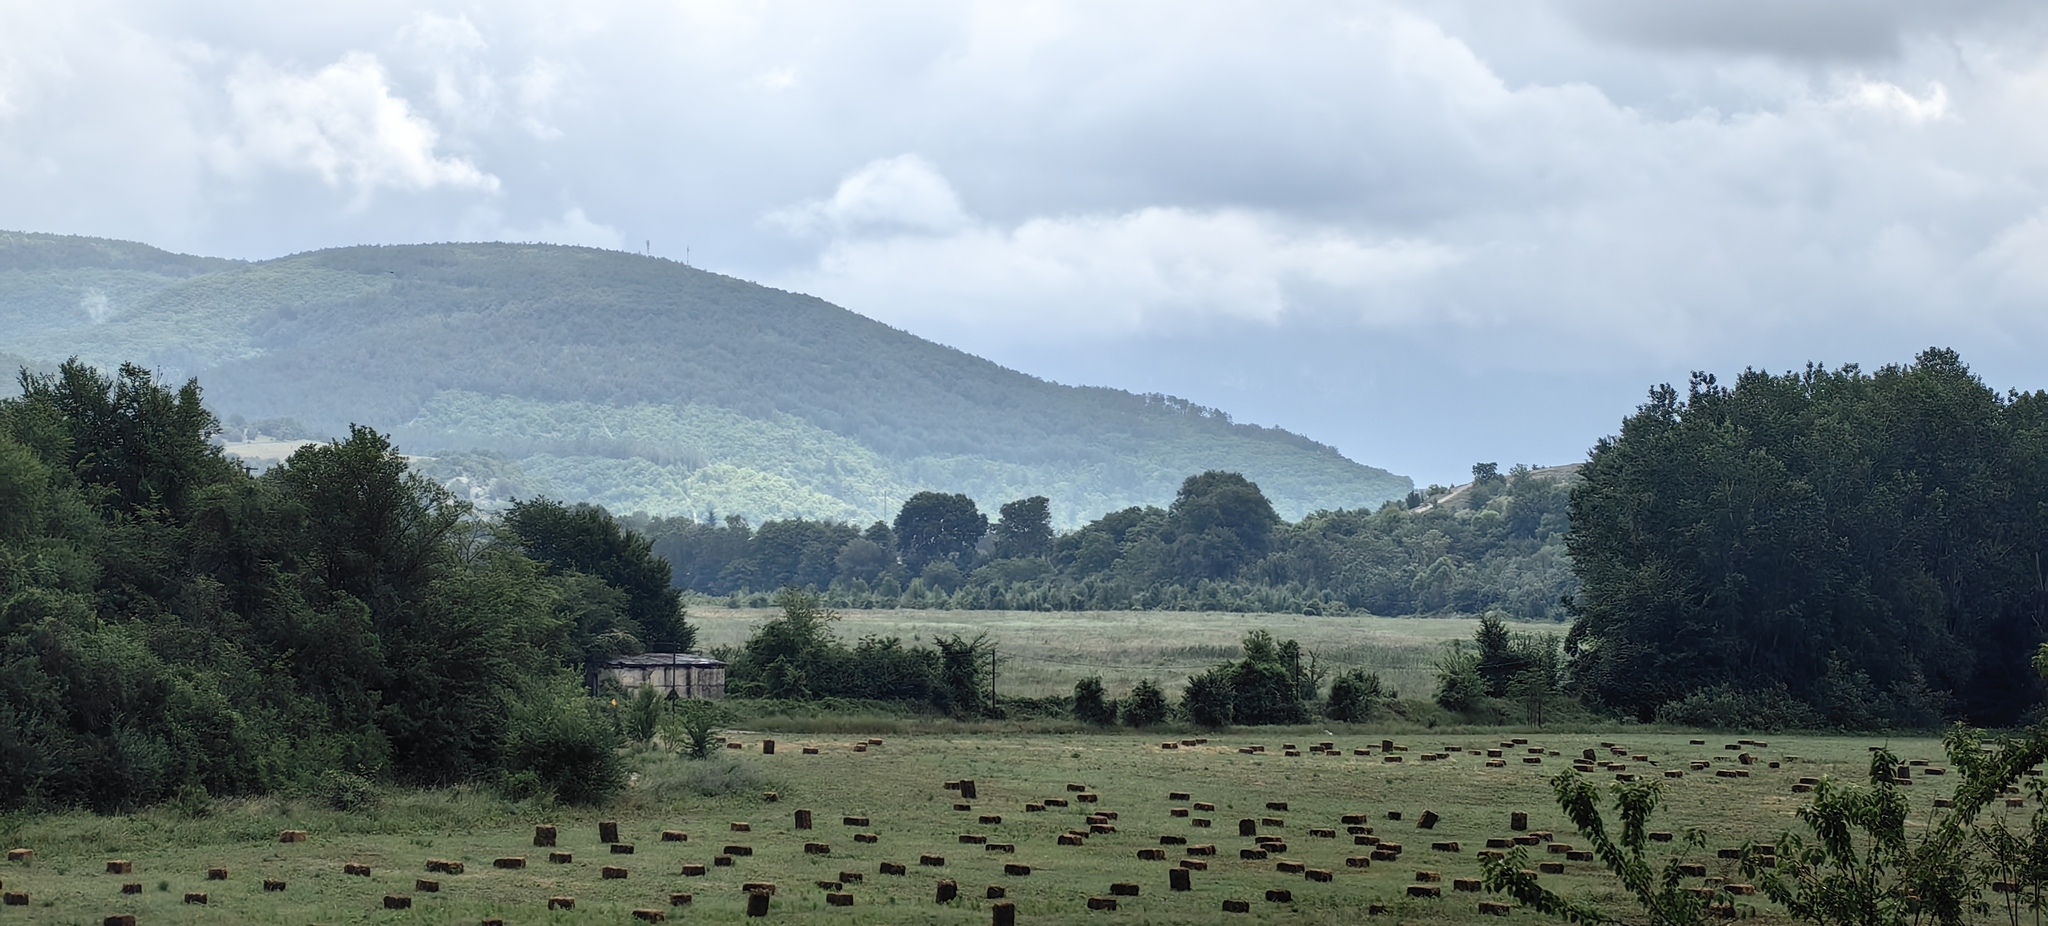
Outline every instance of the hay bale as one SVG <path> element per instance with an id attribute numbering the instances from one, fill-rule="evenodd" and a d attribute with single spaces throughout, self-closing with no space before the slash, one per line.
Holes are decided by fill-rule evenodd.
<path id="1" fill-rule="evenodd" d="M 410 909 L 412 905 L 411 897 L 407 895 L 386 895 L 383 899 L 383 908 L 393 910 L 401 910 Z"/>
<path id="2" fill-rule="evenodd" d="M 1207 818 L 1195 818 L 1190 821 L 1193 826 L 1197 828 L 1211 828 L 1213 821 Z"/>
<path id="3" fill-rule="evenodd" d="M 991 926 L 1015 926 L 1015 904 L 1004 900 L 991 906 Z"/>
<path id="4" fill-rule="evenodd" d="M 109 860 L 106 864 L 106 873 L 113 874 L 127 874 L 132 873 L 132 862 L 125 860 Z"/>
<path id="5" fill-rule="evenodd" d="M 1015 845 L 1010 843 L 989 843 L 984 846 L 985 851 L 990 852 L 1001 852 L 1014 854 L 1015 850 Z"/>
<path id="6" fill-rule="evenodd" d="M 1672 842 L 1675 838 L 1673 833 L 1664 831 L 1656 831 L 1648 833 L 1648 839 L 1653 842 Z"/>
<path id="7" fill-rule="evenodd" d="M 1334 875 L 1330 870 L 1322 869 L 1307 869 L 1304 873 L 1307 880 L 1322 883 L 1327 883 L 1333 881 Z"/>
<path id="8" fill-rule="evenodd" d="M 1178 862 L 1178 867 L 1192 871 L 1206 871 L 1208 868 L 1208 861 L 1197 859 L 1183 859 Z"/>
<path id="9" fill-rule="evenodd" d="M 1005 875 L 1019 877 L 1031 875 L 1032 870 L 1031 866 L 1023 864 L 1013 863 L 1006 863 L 1003 867 L 1003 871 Z"/>
<path id="10" fill-rule="evenodd" d="M 203 892 L 186 892 L 183 896 L 184 904 L 207 905 L 209 901 L 208 893 Z M 26 905 L 28 897 L 26 893 L 16 894 L 9 893 L 6 901 L 10 905 Z"/>
<path id="11" fill-rule="evenodd" d="M 666 916 L 664 912 L 652 909 L 635 909 L 632 913 L 633 918 L 645 922 L 666 922 Z"/>
<path id="12" fill-rule="evenodd" d="M 1114 896 L 1140 896 L 1140 885 L 1135 883 L 1120 882 L 1110 884 L 1110 893 Z"/>
<path id="13" fill-rule="evenodd" d="M 568 864 L 572 862 L 573 858 L 572 853 L 564 852 L 550 852 L 548 855 L 548 862 L 556 864 Z"/>
<path id="14" fill-rule="evenodd" d="M 8 850 L 7 859 L 10 862 L 26 863 L 33 860 L 33 850 L 26 848 L 16 848 Z"/>
<path id="15" fill-rule="evenodd" d="M 751 824 L 747 822 L 742 822 L 734 821 L 729 824 L 730 831 L 735 832 L 751 832 Z"/>
<path id="16" fill-rule="evenodd" d="M 1538 864 L 1538 871 L 1542 874 L 1562 874 L 1566 871 L 1564 863 L 1558 862 L 1544 862 Z"/>
<path id="17" fill-rule="evenodd" d="M 958 889 L 957 882 L 948 879 L 938 881 L 935 890 L 935 901 L 940 904 L 944 904 L 954 901 L 958 896 Z"/>
<path id="18" fill-rule="evenodd" d="M 1268 818 L 1261 818 L 1259 825 L 1266 827 L 1284 827 L 1284 820 L 1277 818 L 1266 817 Z"/>
<path id="19" fill-rule="evenodd" d="M 547 907 L 550 911 L 557 910 L 573 910 L 575 902 L 573 897 L 567 896 L 553 896 L 548 899 L 547 903 Z"/>
<path id="20" fill-rule="evenodd" d="M 1114 911 L 1118 909 L 1118 903 L 1115 898 L 1106 896 L 1097 896 L 1088 898 L 1086 905 L 1090 911 Z"/>
<path id="21" fill-rule="evenodd" d="M 750 918 L 759 918 L 768 916 L 770 901 L 770 896 L 765 893 L 748 893 L 746 912 Z"/>
<path id="22" fill-rule="evenodd" d="M 693 894 L 689 893 L 671 893 L 669 896 L 670 907 L 690 905 L 693 901 Z"/>
<path id="23" fill-rule="evenodd" d="M 1272 903 L 1292 903 L 1291 891 L 1286 889 L 1270 889 L 1265 892 L 1265 900 Z"/>
<path id="24" fill-rule="evenodd" d="M 1251 908 L 1250 902 L 1242 900 L 1233 900 L 1227 899 L 1222 901 L 1222 911 L 1228 913 L 1249 913 Z"/>
<path id="25" fill-rule="evenodd" d="M 1252 818 L 1244 818 L 1239 821 L 1238 826 L 1239 837 L 1253 837 L 1257 835 L 1258 821 Z"/>
<path id="26" fill-rule="evenodd" d="M 221 867 L 216 867 L 207 869 L 206 879 L 210 881 L 223 881 L 228 879 L 229 874 L 227 868 Z"/>
<path id="27" fill-rule="evenodd" d="M 979 815 L 978 822 L 982 825 L 1000 825 L 1003 818 L 999 815 Z"/>
<path id="28" fill-rule="evenodd" d="M 959 781 L 959 792 L 962 797 L 968 800 L 974 800 L 978 798 L 977 786 L 975 781 L 971 779 L 963 779 Z"/>
<path id="29" fill-rule="evenodd" d="M 1431 844 L 1432 851 L 1452 853 L 1457 853 L 1461 851 L 1461 844 L 1456 841 L 1438 841 Z"/>
<path id="30" fill-rule="evenodd" d="M 437 893 L 441 890 L 439 880 L 420 879 L 416 879 L 415 886 L 416 892 L 429 893 Z"/>
<path id="31" fill-rule="evenodd" d="M 763 739 L 761 747 L 763 755 L 773 755 L 775 751 L 776 742 L 772 739 Z"/>
<path id="32" fill-rule="evenodd" d="M 919 862 L 920 866 L 931 867 L 943 867 L 946 859 L 942 856 L 929 854 L 924 854 L 920 856 Z"/>
<path id="33" fill-rule="evenodd" d="M 1153 848 L 1137 850 L 1137 858 L 1142 861 L 1164 861 L 1166 856 L 1163 849 Z"/>
<path id="34" fill-rule="evenodd" d="M 837 875 L 839 882 L 846 883 L 860 882 L 864 881 L 864 876 L 861 872 L 855 871 L 842 871 Z"/>
<path id="35" fill-rule="evenodd" d="M 1419 870 L 1415 872 L 1415 882 L 1420 883 L 1433 883 L 1441 881 L 1441 877 L 1439 872 L 1426 870 Z"/>
<path id="36" fill-rule="evenodd" d="M 1304 871 L 1306 867 L 1304 863 L 1286 860 L 1281 860 L 1276 865 L 1276 871 L 1289 874 L 1300 873 Z"/>
<path id="37" fill-rule="evenodd" d="M 138 894 L 142 893 L 142 884 L 138 882 L 130 882 L 121 885 L 120 893 L 125 894 Z M 274 883 L 280 885 L 273 890 L 283 890 L 283 886 L 284 882 L 280 881 L 275 882 L 265 881 L 266 890 L 272 890 L 269 885 Z"/>
<path id="38" fill-rule="evenodd" d="M 685 864 L 681 866 L 680 875 L 688 877 L 698 877 L 705 876 L 708 872 L 707 866 L 703 864 Z"/>
<path id="39" fill-rule="evenodd" d="M 854 904 L 854 897 L 851 893 L 839 892 L 830 892 L 825 895 L 828 906 L 849 907 Z"/>
<path id="40" fill-rule="evenodd" d="M 294 843 L 306 841 L 309 837 L 308 831 L 302 830 L 285 830 L 280 833 L 280 843 Z"/>
<path id="41" fill-rule="evenodd" d="M 1508 903 L 1495 901 L 1480 901 L 1477 906 L 1479 913 L 1483 915 L 1499 916 L 1504 917 L 1508 915 L 1511 908 Z"/>
<path id="42" fill-rule="evenodd" d="M 779 801 L 779 792 L 773 791 L 769 791 L 763 793 L 763 801 L 772 803 Z"/>
<path id="43" fill-rule="evenodd" d="M 604 880 L 623 880 L 628 878 L 628 869 L 621 867 L 605 866 L 601 868 L 601 878 Z"/>
<path id="44" fill-rule="evenodd" d="M 829 844 L 817 842 L 807 842 L 804 846 L 804 852 L 808 855 L 830 855 L 830 850 Z"/>
<path id="45" fill-rule="evenodd" d="M 1458 878 L 1453 881 L 1454 892 L 1479 892 L 1483 890 L 1483 883 L 1480 879 L 1472 878 Z"/>
<path id="46" fill-rule="evenodd" d="M 425 865 L 426 872 L 435 873 L 460 874 L 464 870 L 461 862 L 445 860 L 428 860 Z"/>
<path id="47" fill-rule="evenodd" d="M 621 855 L 631 855 L 635 853 L 635 848 L 633 844 L 623 843 L 615 843 L 609 846 L 610 854 Z"/>
<path id="48" fill-rule="evenodd" d="M 1441 898 L 1441 887 L 1433 885 L 1411 884 L 1406 887 L 1406 895 L 1412 898 L 1432 899 Z"/>
<path id="49" fill-rule="evenodd" d="M 1177 835 L 1161 835 L 1158 841 L 1161 846 L 1171 846 L 1186 845 L 1186 837 Z"/>
<path id="50" fill-rule="evenodd" d="M 958 844 L 973 845 L 985 845 L 987 842 L 987 836 L 982 834 L 958 834 L 957 838 Z"/>
<path id="51" fill-rule="evenodd" d="M 1083 803 L 1099 803 L 1099 794 L 1091 792 L 1083 792 L 1075 795 L 1075 799 Z"/>
<path id="52" fill-rule="evenodd" d="M 1069 802 L 1063 798 L 1049 798 L 1042 801 L 1043 805 L 1047 807 L 1054 807 L 1065 808 L 1069 806 Z"/>
<path id="53" fill-rule="evenodd" d="M 679 830 L 665 830 L 661 832 L 660 841 L 665 842 L 687 842 L 688 838 L 687 833 Z M 808 826 L 802 826 L 801 829 L 808 829 Z"/>
<path id="54" fill-rule="evenodd" d="M 1216 846 L 1212 844 L 1188 845 L 1185 850 L 1185 854 L 1191 857 L 1212 856 L 1216 855 Z"/>
<path id="55" fill-rule="evenodd" d="M 972 805 L 968 803 L 956 803 L 952 805 L 952 810 L 959 812 L 966 812 L 972 810 Z"/>
<path id="56" fill-rule="evenodd" d="M 532 843 L 536 847 L 552 847 L 556 845 L 557 835 L 557 827 L 550 825 L 537 825 Z"/>
<path id="57" fill-rule="evenodd" d="M 817 755 L 821 754 L 821 749 L 818 747 L 807 746 L 800 749 L 800 753 L 803 755 Z"/>
<path id="58" fill-rule="evenodd" d="M 1266 809 L 1281 812 L 1287 812 L 1289 808 L 1289 803 L 1285 801 L 1270 801 L 1266 803 Z"/>
<path id="59" fill-rule="evenodd" d="M 851 827 L 866 827 L 870 825 L 870 818 L 866 816 L 845 816 L 843 819 L 843 825 Z"/>
<path id="60" fill-rule="evenodd" d="M 106 916 L 103 920 L 103 926 L 136 926 L 137 921 L 134 914 L 119 914 Z"/>
<path id="61" fill-rule="evenodd" d="M 350 875 L 367 877 L 371 875 L 371 870 L 369 866 L 357 863 L 344 863 L 343 870 L 345 875 Z"/>
<path id="62" fill-rule="evenodd" d="M 741 891 L 748 893 L 759 893 L 773 895 L 777 892 L 775 884 L 770 882 L 747 882 L 742 884 Z"/>
<path id="63" fill-rule="evenodd" d="M 1371 861 L 1370 857 L 1358 856 L 1352 856 L 1345 859 L 1345 867 L 1365 869 L 1370 867 Z"/>
<path id="64" fill-rule="evenodd" d="M 1432 829 L 1441 819 L 1440 815 L 1432 811 L 1425 811 L 1419 819 L 1417 825 L 1419 829 L 1427 830 Z"/>
<path id="65" fill-rule="evenodd" d="M 618 823 L 611 821 L 599 822 L 599 841 L 605 843 L 616 843 L 620 841 Z"/>
<path id="66" fill-rule="evenodd" d="M 1707 869 L 1704 864 L 1692 863 L 1681 863 L 1678 867 L 1680 875 L 1684 877 L 1705 877 L 1707 873 Z"/>
<path id="67" fill-rule="evenodd" d="M 736 864 L 733 857 L 729 855 L 717 855 L 713 857 L 712 863 L 713 867 L 732 867 Z"/>

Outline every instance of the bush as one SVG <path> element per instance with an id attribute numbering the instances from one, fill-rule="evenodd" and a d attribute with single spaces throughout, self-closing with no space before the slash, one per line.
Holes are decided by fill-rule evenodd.
<path id="1" fill-rule="evenodd" d="M 595 704 L 566 679 L 545 696 L 519 710 L 514 718 L 508 770 L 514 774 L 529 770 L 561 802 L 594 805 L 607 801 L 623 787 L 625 775 L 617 750 L 618 738 Z"/>
<path id="2" fill-rule="evenodd" d="M 1165 722 L 1169 708 L 1163 691 L 1150 680 L 1143 680 L 1135 686 L 1130 696 L 1121 703 L 1121 720 L 1125 725 L 1133 727 L 1147 727 L 1156 726 Z"/>
<path id="3" fill-rule="evenodd" d="M 681 754 L 692 759 L 707 759 L 724 739 L 720 734 L 731 722 L 731 717 L 726 708 L 708 701 L 689 700 L 679 702 L 675 710 L 670 713 L 664 729 L 664 739 Z"/>
<path id="4" fill-rule="evenodd" d="M 1796 699 L 1783 684 L 1759 690 L 1744 690 L 1727 685 L 1697 690 L 1680 700 L 1666 703 L 1657 710 L 1656 718 L 1660 723 L 1722 730 L 1766 731 L 1808 729 L 1819 729 L 1826 726 L 1824 718 L 1809 705 Z"/>
<path id="5" fill-rule="evenodd" d="M 663 711 L 663 704 L 652 683 L 639 686 L 628 708 L 624 723 L 625 734 L 637 742 L 648 742 L 655 736 Z"/>
<path id="6" fill-rule="evenodd" d="M 1376 714 L 1384 697 L 1382 683 L 1378 676 L 1360 669 L 1355 669 L 1338 676 L 1332 683 L 1325 713 L 1332 720 L 1349 723 L 1364 722 Z"/>
<path id="7" fill-rule="evenodd" d="M 1181 703 L 1182 710 L 1190 722 L 1198 726 L 1214 729 L 1227 726 L 1233 721 L 1235 713 L 1234 694 L 1229 667 L 1219 667 L 1201 675 L 1190 678 Z"/>
<path id="8" fill-rule="evenodd" d="M 379 794 L 374 782 L 361 775 L 341 770 L 329 770 L 320 778 L 319 797 L 326 804 L 335 810 L 345 812 L 367 811 L 375 808 L 379 801 Z"/>
<path id="9" fill-rule="evenodd" d="M 1105 726 L 1114 724 L 1117 717 L 1115 703 L 1105 699 L 1103 686 L 1100 677 L 1088 677 L 1077 682 L 1074 691 L 1073 716 L 1078 721 L 1094 725 Z"/>

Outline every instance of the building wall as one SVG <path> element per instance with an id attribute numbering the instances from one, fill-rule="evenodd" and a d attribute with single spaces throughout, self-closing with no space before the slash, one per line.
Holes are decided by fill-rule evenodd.
<path id="1" fill-rule="evenodd" d="M 611 668 L 606 670 L 628 694 L 635 694 L 642 685 L 654 685 L 662 698 L 672 694 L 677 698 L 722 699 L 725 692 L 725 668 L 698 666 L 657 666 L 632 668 Z"/>

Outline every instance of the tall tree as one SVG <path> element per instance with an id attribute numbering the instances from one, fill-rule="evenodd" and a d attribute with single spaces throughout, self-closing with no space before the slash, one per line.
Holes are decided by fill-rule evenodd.
<path id="1" fill-rule="evenodd" d="M 626 528 L 601 507 L 586 504 L 570 505 L 543 498 L 514 504 L 505 514 L 504 525 L 517 537 L 525 553 L 557 572 L 576 572 L 594 576 L 625 594 L 629 601 L 628 614 L 646 646 L 655 652 L 686 652 L 695 645 L 695 629 L 687 622 L 678 590 L 672 586 L 669 562 L 654 554 L 651 542 L 638 532 Z M 828 552 L 822 568 L 830 576 Z"/>
<path id="2" fill-rule="evenodd" d="M 1041 495 L 1008 502 L 1001 506 L 999 519 L 993 528 L 994 540 L 994 555 L 1000 558 L 1020 558 L 1042 556 L 1050 552 L 1053 538 L 1050 516 L 1049 499 Z"/>
<path id="3" fill-rule="evenodd" d="M 893 529 L 896 547 L 906 568 L 915 576 L 934 560 L 959 563 L 972 557 L 976 546 L 988 530 L 988 521 L 971 498 L 965 495 L 924 491 L 916 494 L 906 501 L 895 518 Z"/>
<path id="4" fill-rule="evenodd" d="M 1186 479 L 1168 510 L 1167 523 L 1175 560 L 1183 579 L 1232 577 L 1244 566 L 1267 553 L 1274 528 L 1282 522 L 1257 485 L 1238 473 L 1210 471 Z"/>

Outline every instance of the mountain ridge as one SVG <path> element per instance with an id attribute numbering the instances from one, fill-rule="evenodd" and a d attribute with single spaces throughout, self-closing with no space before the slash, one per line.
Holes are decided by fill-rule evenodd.
<path id="1" fill-rule="evenodd" d="M 1318 508 L 1362 507 L 1405 495 L 1412 483 L 1292 432 L 1235 422 L 1222 412 L 1169 397 L 1054 383 L 927 340 L 806 295 L 785 292 L 659 258 L 570 246 L 496 243 L 350 246 L 248 262 L 178 255 L 130 242 L 0 232 L 0 351 L 45 364 L 74 355 L 101 365 L 135 359 L 179 376 L 197 376 L 222 415 L 296 417 L 329 434 L 354 421 L 392 432 L 418 452 L 496 451 L 516 468 L 551 472 L 527 485 L 657 514 L 743 512 L 751 516 L 884 517 L 894 501 L 923 487 L 966 492 L 988 506 L 1033 493 L 1054 497 L 1059 521 L 1070 524 L 1127 504 L 1164 502 L 1184 476 L 1212 467 L 1246 471 L 1293 517 Z M 682 487 L 706 466 L 734 465 L 757 489 L 737 492 Z M 496 422 L 555 420 L 553 453 Z M 634 487 L 633 479 L 674 485 L 659 492 Z M 817 458 L 798 460 L 787 446 L 811 448 Z"/>

